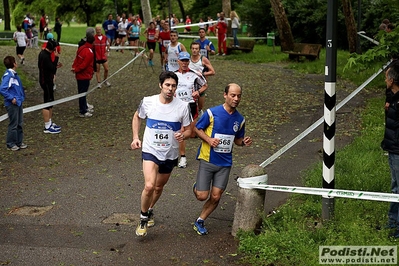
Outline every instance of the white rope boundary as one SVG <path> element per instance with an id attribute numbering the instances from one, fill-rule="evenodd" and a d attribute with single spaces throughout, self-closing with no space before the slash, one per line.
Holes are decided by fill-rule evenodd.
<path id="1" fill-rule="evenodd" d="M 279 150 L 259 165 L 262 167 L 265 167 L 271 163 L 289 149 L 315 129 L 320 125 L 321 125 L 324 120 L 324 117 L 322 117 L 319 119 L 301 133 L 291 141 L 284 146 Z M 361 85 L 343 100 L 337 105 L 336 110 L 338 110 L 343 106 L 350 100 L 355 96 L 366 86 L 386 68 L 391 62 L 390 60 L 389 62 L 388 62 L 381 68 L 375 73 L 371 76 Z"/>
<path id="2" fill-rule="evenodd" d="M 291 186 L 271 185 L 267 185 L 267 182 L 258 180 L 263 179 L 267 179 L 267 174 L 262 176 L 258 176 L 246 178 L 238 178 L 237 182 L 240 188 L 249 189 L 261 189 L 265 190 L 274 191 L 303 194 L 316 195 L 328 198 L 338 197 L 355 199 L 368 200 L 388 202 L 399 202 L 399 194 L 396 194 L 377 192 L 360 191 L 337 189 L 329 189 L 306 187 Z"/>
<path id="3" fill-rule="evenodd" d="M 37 105 L 25 108 L 23 108 L 23 113 L 27 113 L 42 109 L 47 107 L 56 105 L 70 101 L 77 99 L 81 97 L 86 96 L 94 91 L 98 88 L 98 84 L 96 84 L 93 88 L 84 93 L 82 93 L 67 97 L 57 100 L 50 102 Z M 118 70 L 112 74 L 105 80 L 104 80 L 99 84 L 101 85 L 110 79 L 121 71 L 136 60 L 138 58 L 144 54 L 145 50 L 143 47 L 137 47 L 134 49 L 142 49 L 135 57 L 123 66 Z M 8 114 L 3 114 L 5 115 L 0 116 L 0 123 L 8 118 Z M 73 44 L 63 44 L 66 45 L 72 46 L 74 47 L 78 45 Z"/>

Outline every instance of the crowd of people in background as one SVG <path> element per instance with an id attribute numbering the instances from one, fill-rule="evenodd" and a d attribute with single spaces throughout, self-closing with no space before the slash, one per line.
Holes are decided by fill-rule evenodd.
<path id="1" fill-rule="evenodd" d="M 25 32 L 27 40 L 26 47 L 34 48 L 38 48 L 38 40 L 47 40 L 47 34 L 53 32 L 57 34 L 56 42 L 60 42 L 61 38 L 62 26 L 63 22 L 61 21 L 60 17 L 56 17 L 53 28 L 50 27 L 50 21 L 48 16 L 43 11 L 39 21 L 38 28 L 35 21 L 35 17 L 28 13 L 26 15 L 21 24 L 21 29 Z"/>

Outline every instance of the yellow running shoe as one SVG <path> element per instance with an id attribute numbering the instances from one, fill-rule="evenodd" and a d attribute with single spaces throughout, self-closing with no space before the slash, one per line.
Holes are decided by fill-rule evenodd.
<path id="1" fill-rule="evenodd" d="M 147 235 L 148 218 L 141 218 L 136 229 L 136 234 L 137 236 L 141 236 L 143 237 Z"/>
<path id="2" fill-rule="evenodd" d="M 155 224 L 154 215 L 153 210 L 149 210 L 148 213 L 149 213 L 147 226 L 149 227 L 153 227 Z"/>

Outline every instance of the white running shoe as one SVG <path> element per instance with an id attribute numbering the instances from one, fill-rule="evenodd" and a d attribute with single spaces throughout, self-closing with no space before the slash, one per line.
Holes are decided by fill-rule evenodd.
<path id="1" fill-rule="evenodd" d="M 186 157 L 182 157 L 181 156 L 180 161 L 178 165 L 179 168 L 186 168 L 187 166 L 187 159 Z"/>

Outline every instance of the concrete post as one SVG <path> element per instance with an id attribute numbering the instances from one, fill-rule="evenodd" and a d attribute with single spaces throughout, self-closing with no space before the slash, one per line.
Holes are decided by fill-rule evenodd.
<path id="1" fill-rule="evenodd" d="M 255 189 L 247 189 L 239 187 L 238 192 L 236 207 L 234 215 L 234 219 L 232 229 L 232 235 L 235 237 L 239 229 L 246 231 L 254 230 L 260 227 L 262 222 L 262 214 L 264 211 L 264 204 L 266 192 L 265 190 Z M 258 176 L 265 175 L 264 168 L 258 165 L 248 165 L 242 170 L 241 174 L 241 178 L 246 178 Z"/>

